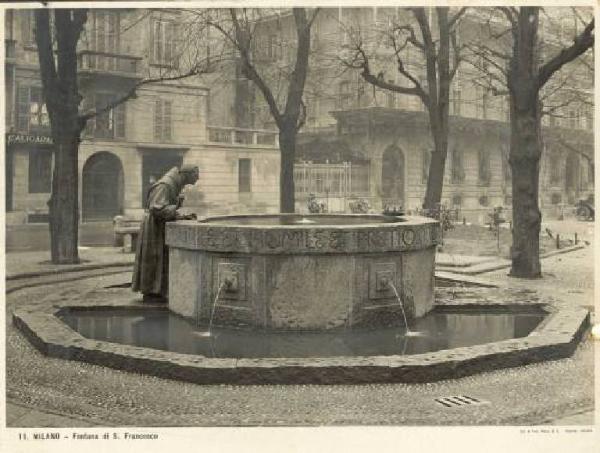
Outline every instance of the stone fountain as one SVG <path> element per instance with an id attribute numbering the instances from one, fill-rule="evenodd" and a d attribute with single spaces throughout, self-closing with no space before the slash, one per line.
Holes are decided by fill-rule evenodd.
<path id="1" fill-rule="evenodd" d="M 408 319 L 424 316 L 434 305 L 434 265 L 439 223 L 429 218 L 380 215 L 279 214 L 274 215 L 228 216 L 207 218 L 201 221 L 180 221 L 167 224 L 166 241 L 170 251 L 169 310 L 198 323 L 208 323 L 213 314 L 218 326 L 242 326 L 270 330 L 320 330 L 363 325 L 404 323 L 398 315 L 397 290 Z"/>

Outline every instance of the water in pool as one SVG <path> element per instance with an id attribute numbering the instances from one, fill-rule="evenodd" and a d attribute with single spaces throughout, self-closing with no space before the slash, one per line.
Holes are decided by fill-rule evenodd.
<path id="1" fill-rule="evenodd" d="M 358 356 L 417 354 L 499 341 L 527 336 L 544 319 L 544 313 L 540 312 L 479 309 L 452 311 L 446 310 L 435 310 L 411 323 L 410 330 L 421 334 L 407 337 L 404 327 L 384 328 L 373 330 L 345 329 L 322 332 L 273 332 L 212 327 L 211 336 L 206 336 L 206 327 L 198 327 L 184 319 L 165 310 L 155 309 L 136 310 L 120 309 L 72 309 L 58 315 L 66 324 L 86 338 L 188 354 L 225 358 L 253 358 L 276 357 L 299 358 L 308 357 Z"/>

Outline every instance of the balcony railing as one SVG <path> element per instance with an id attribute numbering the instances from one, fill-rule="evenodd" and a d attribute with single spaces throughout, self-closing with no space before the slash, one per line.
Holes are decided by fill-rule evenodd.
<path id="1" fill-rule="evenodd" d="M 117 73 L 137 77 L 139 74 L 139 63 L 142 57 L 89 50 L 83 50 L 78 55 L 78 63 L 80 71 L 100 72 Z"/>
<path id="2" fill-rule="evenodd" d="M 228 127 L 208 126 L 209 142 L 213 143 L 237 145 L 252 145 L 256 146 L 277 148 L 279 146 L 278 141 L 278 132 L 274 131 L 247 129 Z"/>
<path id="3" fill-rule="evenodd" d="M 340 164 L 318 164 L 310 162 L 302 162 L 294 164 L 294 177 L 296 194 L 301 197 L 313 194 L 318 197 L 348 197 L 369 196 L 370 191 L 369 164 L 353 164 L 349 162 L 345 162 Z"/>

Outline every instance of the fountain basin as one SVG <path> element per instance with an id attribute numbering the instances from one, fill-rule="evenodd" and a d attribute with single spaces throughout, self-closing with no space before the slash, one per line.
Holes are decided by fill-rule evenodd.
<path id="1" fill-rule="evenodd" d="M 397 314 L 398 303 L 391 284 L 399 291 L 409 320 L 424 315 L 433 308 L 433 291 L 435 248 L 439 235 L 439 222 L 428 218 L 375 215 L 309 215 L 283 214 L 277 215 L 225 216 L 199 220 L 167 223 L 166 242 L 169 247 L 169 310 L 200 323 L 207 322 L 211 315 L 215 298 L 219 294 L 214 317 L 215 326 L 244 326 L 269 330 L 324 330 L 346 326 L 403 324 Z"/>
<path id="2" fill-rule="evenodd" d="M 491 287 L 485 288 L 469 287 L 437 288 L 436 309 L 449 310 L 454 313 L 479 311 L 483 314 L 498 311 L 539 313 L 543 309 L 546 317 L 528 335 L 518 338 L 498 339 L 490 343 L 461 346 L 449 344 L 449 348 L 430 352 L 418 351 L 411 355 L 396 353 L 385 355 L 375 352 L 359 356 L 336 355 L 323 356 L 316 352 L 313 357 L 276 357 L 214 358 L 210 356 L 160 350 L 156 346 L 144 347 L 86 338 L 59 319 L 64 313 L 85 310 L 95 310 L 100 312 L 129 310 L 130 316 L 142 317 L 151 309 L 167 311 L 165 306 L 151 306 L 131 297 L 128 290 L 98 290 L 95 296 L 69 301 L 56 298 L 51 304 L 23 303 L 12 313 L 12 321 L 41 353 L 54 357 L 81 361 L 122 370 L 203 384 L 344 384 L 374 382 L 428 382 L 465 376 L 480 372 L 569 357 L 573 352 L 589 328 L 590 317 L 587 310 L 574 306 L 568 301 L 560 301 L 541 298 L 534 292 L 507 290 Z"/>

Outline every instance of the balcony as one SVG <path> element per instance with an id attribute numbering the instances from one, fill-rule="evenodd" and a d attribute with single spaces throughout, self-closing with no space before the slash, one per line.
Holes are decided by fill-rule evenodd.
<path id="1" fill-rule="evenodd" d="M 5 62 L 8 64 L 14 64 L 16 61 L 16 41 L 11 39 L 5 39 Z"/>
<path id="2" fill-rule="evenodd" d="M 226 127 L 208 126 L 209 143 L 218 144 L 225 144 L 237 146 L 245 146 L 269 148 L 278 148 L 278 131 L 261 130 Z"/>
<path id="3" fill-rule="evenodd" d="M 122 78 L 137 79 L 141 78 L 140 69 L 140 63 L 142 57 L 90 50 L 85 50 L 78 53 L 78 61 L 79 73 L 85 75 L 92 75 L 96 76 L 103 75 Z"/>

